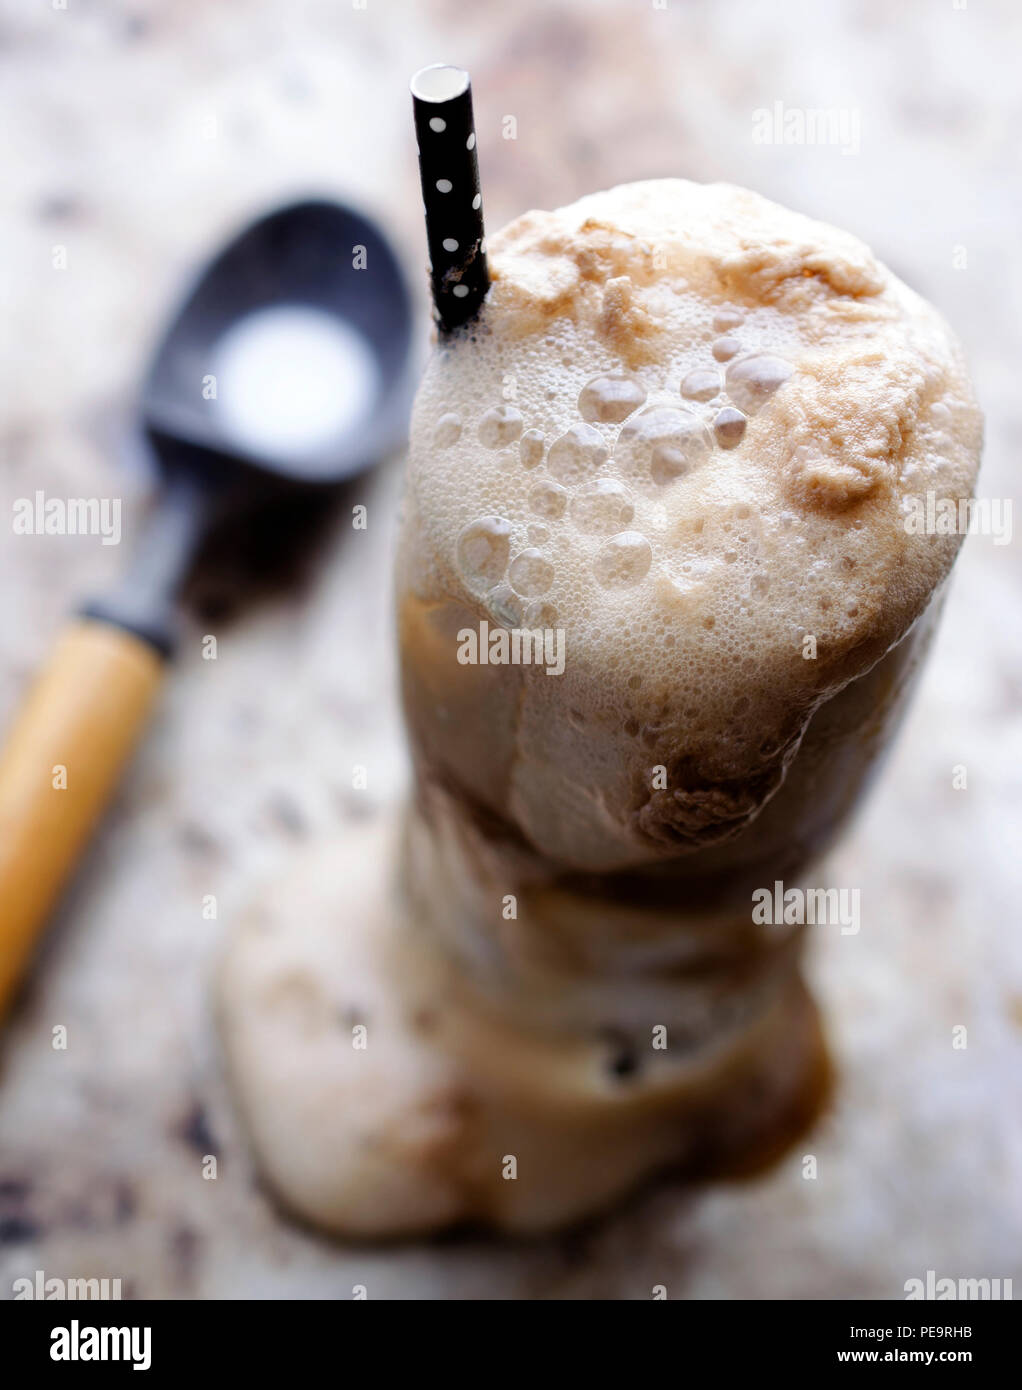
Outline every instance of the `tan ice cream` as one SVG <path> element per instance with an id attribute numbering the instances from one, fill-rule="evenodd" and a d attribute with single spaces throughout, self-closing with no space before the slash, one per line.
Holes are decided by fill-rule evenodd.
<path id="1" fill-rule="evenodd" d="M 542 1230 L 586 1214 L 665 1163 L 720 1167 L 764 1156 L 818 1105 L 826 1069 L 813 1008 L 798 977 L 799 931 L 753 926 L 749 887 L 800 880 L 846 818 L 891 734 L 922 657 L 960 536 L 915 535 L 903 524 L 910 497 L 967 497 L 977 469 L 982 425 L 956 343 L 939 316 L 850 237 L 738 189 L 667 180 L 615 188 L 552 213 L 529 212 L 490 240 L 493 286 L 475 324 L 436 347 L 415 406 L 397 589 L 405 706 L 418 782 L 394 852 L 380 830 L 310 856 L 234 937 L 223 974 L 224 1038 L 263 1168 L 290 1207 L 335 1231 L 375 1234 L 428 1230 L 466 1218 L 513 1230 Z M 459 637 L 485 621 L 491 628 L 562 630 L 565 666 L 462 664 Z M 366 1017 L 367 1047 L 353 1049 L 350 1022 Z"/>

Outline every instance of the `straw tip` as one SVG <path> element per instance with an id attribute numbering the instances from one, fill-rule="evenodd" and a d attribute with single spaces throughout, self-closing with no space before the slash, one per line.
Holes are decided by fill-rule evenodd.
<path id="1" fill-rule="evenodd" d="M 414 98 L 429 102 L 444 102 L 449 101 L 463 94 L 468 88 L 470 79 L 468 71 L 452 65 L 437 63 L 424 67 L 415 73 L 411 80 L 410 89 Z"/>

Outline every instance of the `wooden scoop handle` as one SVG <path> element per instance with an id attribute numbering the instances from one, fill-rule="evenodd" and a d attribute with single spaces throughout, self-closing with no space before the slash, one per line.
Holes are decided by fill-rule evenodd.
<path id="1" fill-rule="evenodd" d="M 139 736 L 165 665 L 155 648 L 131 632 L 102 621 L 83 619 L 72 624 L 64 633 L 19 712 L 0 757 L 0 1018 L 7 1008 L 47 916 L 110 797 Z"/>

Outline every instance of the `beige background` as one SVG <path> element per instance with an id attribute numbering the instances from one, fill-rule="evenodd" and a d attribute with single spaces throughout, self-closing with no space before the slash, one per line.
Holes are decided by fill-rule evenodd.
<path id="1" fill-rule="evenodd" d="M 353 536 L 343 523 L 305 586 L 260 597 L 230 618 L 214 587 L 190 625 L 150 737 L 62 913 L 0 1053 L 0 1298 L 21 1275 L 118 1276 L 135 1296 L 341 1296 L 363 1282 L 372 1297 L 646 1298 L 658 1282 L 674 1297 L 900 1296 L 910 1276 L 1013 1277 L 1022 1292 L 1022 1024 L 1019 548 L 972 537 L 958 566 L 938 647 L 902 739 L 866 812 L 840 850 L 837 882 L 862 885 L 863 931 L 855 938 L 818 930 L 811 956 L 841 1074 L 835 1110 L 768 1178 L 699 1192 L 661 1183 L 614 1216 L 560 1239 L 505 1247 L 474 1239 L 382 1250 L 339 1248 L 280 1220 L 257 1184 L 222 1085 L 207 1009 L 207 972 L 221 930 L 242 901 L 307 838 L 341 836 L 349 820 L 400 794 L 406 772 L 395 705 L 388 605 L 389 549 L 400 462 L 358 489 L 370 508 L 370 532 Z M 426 277 L 406 79 L 425 61 L 457 61 L 472 70 L 488 224 L 616 182 L 665 174 L 734 181 L 856 232 L 945 313 L 964 339 L 989 422 L 982 492 L 1011 496 L 1022 428 L 1019 230 L 1020 23 L 1011 0 L 789 4 L 523 0 L 519 5 L 329 0 L 178 0 L 173 5 L 69 0 L 67 10 L 6 0 L 0 75 L 6 143 L 3 311 L 1 519 L 22 495 L 123 496 L 126 544 L 0 533 L 0 715 L 6 718 L 68 608 L 117 574 L 141 513 L 144 486 L 123 460 L 132 396 L 147 351 L 190 268 L 243 219 L 296 192 L 353 195 L 388 219 L 422 299 Z M 754 145 L 751 112 L 770 104 L 858 109 L 862 149 Z M 349 790 L 353 762 L 371 767 L 369 793 Z M 203 663 L 198 639 L 217 633 L 221 659 Z M 201 1154 L 219 1154 L 219 1180 L 202 1181 Z M 218 896 L 220 922 L 202 920 L 202 897 Z M 801 1153 L 817 1155 L 819 1179 L 801 1178 Z M 68 1051 L 51 1050 L 53 1025 L 69 1028 Z M 968 1026 L 968 1050 L 951 1050 L 954 1025 Z M 968 790 L 951 790 L 953 765 L 966 765 Z M 51 268 L 56 244 L 67 246 L 68 270 Z M 518 139 L 501 138 L 504 116 L 517 117 Z"/>

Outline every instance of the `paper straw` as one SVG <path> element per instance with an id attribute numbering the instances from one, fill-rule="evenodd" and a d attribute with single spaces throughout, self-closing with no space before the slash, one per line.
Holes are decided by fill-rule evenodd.
<path id="1" fill-rule="evenodd" d="M 415 73 L 411 86 L 430 264 L 433 301 L 440 330 L 449 332 L 475 316 L 490 284 L 483 242 L 484 230 L 470 80 L 468 72 L 452 66 L 435 63 Z"/>

